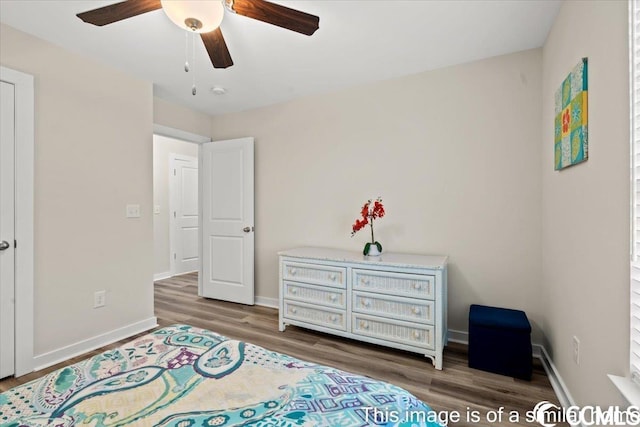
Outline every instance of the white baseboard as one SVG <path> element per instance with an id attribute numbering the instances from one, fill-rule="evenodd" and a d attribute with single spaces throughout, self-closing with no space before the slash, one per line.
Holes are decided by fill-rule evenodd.
<path id="1" fill-rule="evenodd" d="M 166 279 L 172 277 L 172 276 L 170 272 L 164 272 L 162 273 L 158 273 L 154 274 L 154 282 L 160 280 Z"/>
<path id="2" fill-rule="evenodd" d="M 532 344 L 532 353 L 533 357 L 539 358 L 548 376 L 553 389 L 559 401 L 563 407 L 575 406 L 576 405 L 569 391 L 543 345 L 539 344 Z M 452 342 L 468 345 L 468 332 L 449 329 L 448 332 L 449 341 Z"/>
<path id="3" fill-rule="evenodd" d="M 67 360 L 112 343 L 151 329 L 157 326 L 157 317 L 152 317 L 108 332 L 67 346 L 34 357 L 34 361 L 35 371 L 37 371 Z"/>
<path id="4" fill-rule="evenodd" d="M 576 403 L 563 380 L 544 346 L 540 345 L 540 355 L 539 357 L 548 376 L 552 386 L 562 406 L 566 408 L 570 406 L 576 406 Z"/>
<path id="5" fill-rule="evenodd" d="M 279 299 L 277 298 L 272 298 L 256 296 L 255 299 L 255 304 L 258 305 L 273 308 L 279 308 Z"/>
<path id="6" fill-rule="evenodd" d="M 468 345 L 468 332 L 449 329 L 448 332 L 448 341 L 463 344 Z"/>

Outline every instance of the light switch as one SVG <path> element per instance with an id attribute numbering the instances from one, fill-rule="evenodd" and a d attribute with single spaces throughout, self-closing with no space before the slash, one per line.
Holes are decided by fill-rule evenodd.
<path id="1" fill-rule="evenodd" d="M 126 217 L 129 218 L 138 218 L 141 216 L 140 213 L 140 205 L 136 204 L 129 204 L 127 205 L 126 206 Z"/>
<path id="2" fill-rule="evenodd" d="M 154 214 L 158 215 L 159 213 L 160 215 L 160 205 L 154 205 Z"/>

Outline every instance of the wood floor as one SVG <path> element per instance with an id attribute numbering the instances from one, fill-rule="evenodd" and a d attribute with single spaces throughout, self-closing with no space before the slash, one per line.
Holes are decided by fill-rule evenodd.
<path id="1" fill-rule="evenodd" d="M 197 274 L 189 274 L 156 282 L 155 289 L 155 309 L 160 327 L 176 323 L 184 323 L 212 330 L 231 338 L 246 341 L 302 359 L 383 380 L 402 387 L 424 401 L 437 411 L 455 411 L 461 415 L 462 420 L 448 425 L 462 426 L 495 425 L 501 426 L 524 425 L 540 425 L 526 422 L 526 412 L 532 410 L 536 403 L 544 400 L 559 403 L 538 358 L 534 360 L 533 379 L 528 382 L 468 368 L 466 346 L 451 342 L 445 349 L 443 371 L 435 370 L 430 360 L 420 355 L 349 340 L 290 326 L 282 333 L 278 331 L 278 313 L 276 309 L 259 306 L 248 306 L 199 298 L 197 294 Z M 63 366 L 58 365 L 16 379 L 11 378 L 0 381 L 0 392 L 34 379 Z M 68 361 L 73 363 L 108 349 L 121 345 L 131 338 L 99 349 Z M 486 419 L 497 413 L 500 407 L 505 407 L 501 422 L 490 422 Z M 467 422 L 466 417 L 471 411 L 479 411 L 480 422 Z M 510 422 L 508 416 L 511 411 L 518 411 L 520 423 Z"/>

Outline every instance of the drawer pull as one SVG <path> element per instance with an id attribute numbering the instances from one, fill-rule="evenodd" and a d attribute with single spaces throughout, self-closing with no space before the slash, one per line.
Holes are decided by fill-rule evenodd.
<path id="1" fill-rule="evenodd" d="M 291 294 L 294 294 L 294 296 L 297 292 L 297 288 L 293 287 L 290 290 Z"/>
<path id="2" fill-rule="evenodd" d="M 290 268 L 289 271 L 290 275 L 295 276 L 296 273 L 296 269 L 294 268 Z"/>
<path id="3" fill-rule="evenodd" d="M 329 298 L 332 301 L 336 301 L 337 297 L 335 294 L 331 294 Z"/>
<path id="4" fill-rule="evenodd" d="M 329 319 L 330 319 L 331 322 L 335 322 L 337 320 L 337 316 L 335 315 L 331 315 Z"/>
<path id="5" fill-rule="evenodd" d="M 370 285 L 368 284 L 370 283 L 368 279 L 364 278 L 362 278 L 361 281 L 362 284 L 366 286 L 366 285 Z"/>
<path id="6" fill-rule="evenodd" d="M 335 281 L 337 277 L 335 273 L 331 273 L 329 276 L 330 280 Z"/>
<path id="7" fill-rule="evenodd" d="M 420 283 L 414 282 L 413 287 L 415 290 L 419 290 L 423 287 L 422 286 Z"/>
<path id="8" fill-rule="evenodd" d="M 420 339 L 421 335 L 420 331 L 415 330 L 413 333 L 414 340 L 415 339 Z"/>
<path id="9" fill-rule="evenodd" d="M 292 308 L 291 311 L 294 315 L 295 314 L 297 313 L 297 309 L 296 308 Z"/>
<path id="10" fill-rule="evenodd" d="M 412 310 L 413 314 L 418 315 L 422 314 L 421 313 L 421 309 L 418 307 L 413 307 Z"/>
<path id="11" fill-rule="evenodd" d="M 360 323 L 360 327 L 365 330 L 369 328 L 369 324 L 365 321 L 361 321 Z"/>
<path id="12" fill-rule="evenodd" d="M 371 301 L 366 299 L 362 301 L 362 305 L 367 308 L 371 306 Z"/>

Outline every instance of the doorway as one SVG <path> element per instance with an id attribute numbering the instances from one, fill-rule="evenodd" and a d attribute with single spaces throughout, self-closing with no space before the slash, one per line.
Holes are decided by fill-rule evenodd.
<path id="1" fill-rule="evenodd" d="M 169 224 L 175 218 L 173 233 L 182 235 L 183 239 L 169 238 L 169 240 L 190 244 L 197 240 L 197 264 L 198 296 L 252 305 L 255 301 L 254 278 L 254 139 L 250 138 L 211 142 L 210 138 L 200 137 L 175 129 L 154 125 L 154 242 L 156 257 L 154 281 L 162 280 L 192 269 L 195 252 L 172 250 L 166 236 L 172 233 Z M 198 189 L 197 196 L 189 190 L 176 196 L 177 201 L 171 206 L 166 200 L 170 198 L 168 188 L 172 179 L 176 188 L 194 184 Z M 195 147 L 198 151 L 176 153 L 176 143 L 183 149 L 191 150 Z M 197 228 L 194 227 L 193 219 L 197 219 Z M 194 216 L 194 206 L 198 212 Z"/>
<path id="2" fill-rule="evenodd" d="M 198 245 L 198 144 L 184 139 L 154 134 L 153 143 L 154 241 L 154 279 L 158 280 L 198 270 L 199 266 Z"/>

